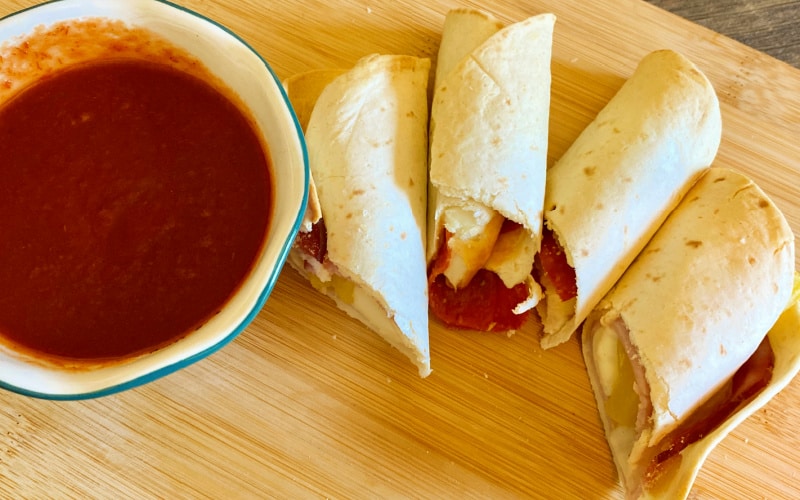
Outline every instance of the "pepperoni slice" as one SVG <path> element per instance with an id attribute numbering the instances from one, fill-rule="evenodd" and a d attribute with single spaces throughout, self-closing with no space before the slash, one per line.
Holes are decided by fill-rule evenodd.
<path id="1" fill-rule="evenodd" d="M 556 290 L 556 292 L 562 301 L 567 301 L 573 298 L 577 295 L 577 288 L 575 271 L 573 267 L 569 265 L 563 249 L 554 236 L 551 230 L 544 228 L 542 234 L 541 248 L 538 257 L 543 271 L 549 278 Z"/>
<path id="2" fill-rule="evenodd" d="M 323 219 L 319 219 L 316 223 L 313 224 L 311 230 L 307 232 L 299 232 L 297 236 L 294 244 L 307 254 L 313 256 L 317 261 L 322 262 L 327 252 L 327 231 Z"/>
<path id="3" fill-rule="evenodd" d="M 775 359 L 768 337 L 765 337 L 755 352 L 736 372 L 728 383 L 720 390 L 727 392 L 721 403 L 715 398 L 711 401 L 717 404 L 702 406 L 661 446 L 661 450 L 649 465 L 647 477 L 655 477 L 668 459 L 680 453 L 688 446 L 696 442 L 714 430 L 730 416 L 753 400 L 768 384 L 772 377 Z"/>

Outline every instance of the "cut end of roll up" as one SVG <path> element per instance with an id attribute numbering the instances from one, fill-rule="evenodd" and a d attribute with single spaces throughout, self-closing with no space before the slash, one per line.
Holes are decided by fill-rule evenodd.
<path id="1" fill-rule="evenodd" d="M 544 326 L 542 347 L 549 348 L 569 340 L 590 312 L 619 278 L 687 191 L 712 163 L 721 140 L 721 118 L 717 96 L 710 82 L 694 64 L 681 54 L 668 50 L 657 50 L 645 56 L 627 81 L 548 172 L 545 196 L 545 225 L 552 230 L 571 268 L 576 289 L 575 299 L 568 301 L 560 297 L 552 275 L 544 282 L 545 298 L 539 310 Z"/>
<path id="2" fill-rule="evenodd" d="M 794 237 L 783 215 L 753 182 L 735 171 L 712 168 L 699 180 L 678 205 L 627 271 L 587 318 L 582 331 L 583 354 L 610 449 L 627 494 L 632 498 L 662 497 L 684 498 L 709 451 L 734 427 L 787 383 L 787 375 L 797 373 L 799 336 L 796 329 L 788 340 L 777 321 L 791 299 L 794 280 Z"/>

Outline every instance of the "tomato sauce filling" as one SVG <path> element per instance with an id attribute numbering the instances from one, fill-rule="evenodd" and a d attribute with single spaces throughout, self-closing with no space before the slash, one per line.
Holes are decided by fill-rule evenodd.
<path id="1" fill-rule="evenodd" d="M 569 265 L 565 252 L 550 229 L 544 228 L 542 232 L 542 239 L 540 252 L 537 257 L 541 266 L 542 272 L 548 276 L 553 285 L 557 294 L 562 301 L 567 301 L 577 296 L 577 289 L 575 269 Z"/>
<path id="2" fill-rule="evenodd" d="M 129 356 L 164 346 L 197 328 L 220 310 L 249 274 L 264 243 L 272 208 L 272 183 L 266 150 L 248 117 L 221 92 L 200 79 L 165 65 L 134 59 L 113 59 L 75 65 L 43 78 L 0 106 L 0 273 L 0 335 L 15 345 L 58 358 L 97 360 Z"/>
<path id="3" fill-rule="evenodd" d="M 473 330 L 497 332 L 520 329 L 530 315 L 528 311 L 518 314 L 513 313 L 514 307 L 528 298 L 527 284 L 522 283 L 508 289 L 499 276 L 493 272 L 483 269 L 479 270 L 467 286 L 455 290 L 448 283 L 443 273 L 447 268 L 450 255 L 447 243 L 450 234 L 445 230 L 440 252 L 432 264 L 429 273 L 429 303 L 432 312 L 447 325 L 451 327 Z M 500 232 L 513 230 L 515 223 L 506 220 Z"/>

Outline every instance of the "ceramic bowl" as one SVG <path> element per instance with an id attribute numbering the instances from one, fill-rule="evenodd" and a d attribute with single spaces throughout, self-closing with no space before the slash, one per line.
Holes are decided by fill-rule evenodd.
<path id="1" fill-rule="evenodd" d="M 129 0 L 110 2 L 102 0 L 58 0 L 30 8 L 0 19 L 0 56 L 14 58 L 12 47 L 29 34 L 58 23 L 84 18 L 98 18 L 121 21 L 128 25 L 151 31 L 200 60 L 210 72 L 236 93 L 250 112 L 268 147 L 272 167 L 273 211 L 266 241 L 251 273 L 221 311 L 197 330 L 181 339 L 153 352 L 130 359 L 82 369 L 71 369 L 21 354 L 4 345 L 0 350 L 0 387 L 29 396 L 51 399 L 82 399 L 106 395 L 135 387 L 178 370 L 215 352 L 236 337 L 261 310 L 277 280 L 298 229 L 307 200 L 309 176 L 306 152 L 301 130 L 280 82 L 267 62 L 244 41 L 228 29 L 212 20 L 174 4 L 155 0 Z"/>

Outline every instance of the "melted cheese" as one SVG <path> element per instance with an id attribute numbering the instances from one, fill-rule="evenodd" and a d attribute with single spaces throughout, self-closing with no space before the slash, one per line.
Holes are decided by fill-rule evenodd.
<path id="1" fill-rule="evenodd" d="M 593 338 L 593 355 L 599 381 L 605 398 L 604 407 L 606 415 L 614 426 L 635 427 L 639 408 L 639 398 L 634 387 L 635 383 L 633 368 L 623 345 L 619 340 L 617 336 L 610 328 L 603 326 L 597 330 Z"/>
<path id="2" fill-rule="evenodd" d="M 537 240 L 524 227 L 520 226 L 513 230 L 505 232 L 499 235 L 489 258 L 485 264 L 484 268 L 497 274 L 508 289 L 527 280 L 530 276 L 533 265 L 534 257 L 537 251 Z"/>
<path id="3" fill-rule="evenodd" d="M 450 252 L 450 258 L 447 269 L 443 272 L 449 283 L 456 289 L 466 286 L 475 274 L 482 268 L 489 258 L 497 240 L 504 220 L 502 215 L 480 204 L 467 204 L 458 206 L 449 206 L 443 212 L 444 227 L 451 235 L 448 240 L 448 245 Z"/>
<path id="4" fill-rule="evenodd" d="M 324 281 L 318 276 L 314 274 L 309 274 L 309 280 L 311 284 L 316 290 L 329 295 L 334 296 L 344 304 L 352 305 L 354 302 L 355 286 L 353 282 L 337 274 L 331 274 L 329 280 Z"/>
<path id="5" fill-rule="evenodd" d="M 480 269 L 486 269 L 498 275 L 506 287 L 510 288 L 527 281 L 532 269 L 534 257 L 538 249 L 538 240 L 522 227 L 501 233 L 502 226 L 506 219 L 499 213 L 481 204 L 452 199 L 440 195 L 440 211 L 442 224 L 449 234 L 448 243 L 449 256 L 448 266 L 443 273 L 451 286 L 457 289 L 465 287 Z"/>
<path id="6" fill-rule="evenodd" d="M 539 302 L 537 307 L 543 326 L 544 332 L 549 333 L 558 332 L 574 316 L 576 299 L 575 297 L 567 301 L 562 301 L 556 292 L 553 284 L 547 275 L 543 273 L 540 278 L 541 284 L 545 291 L 545 299 Z"/>

